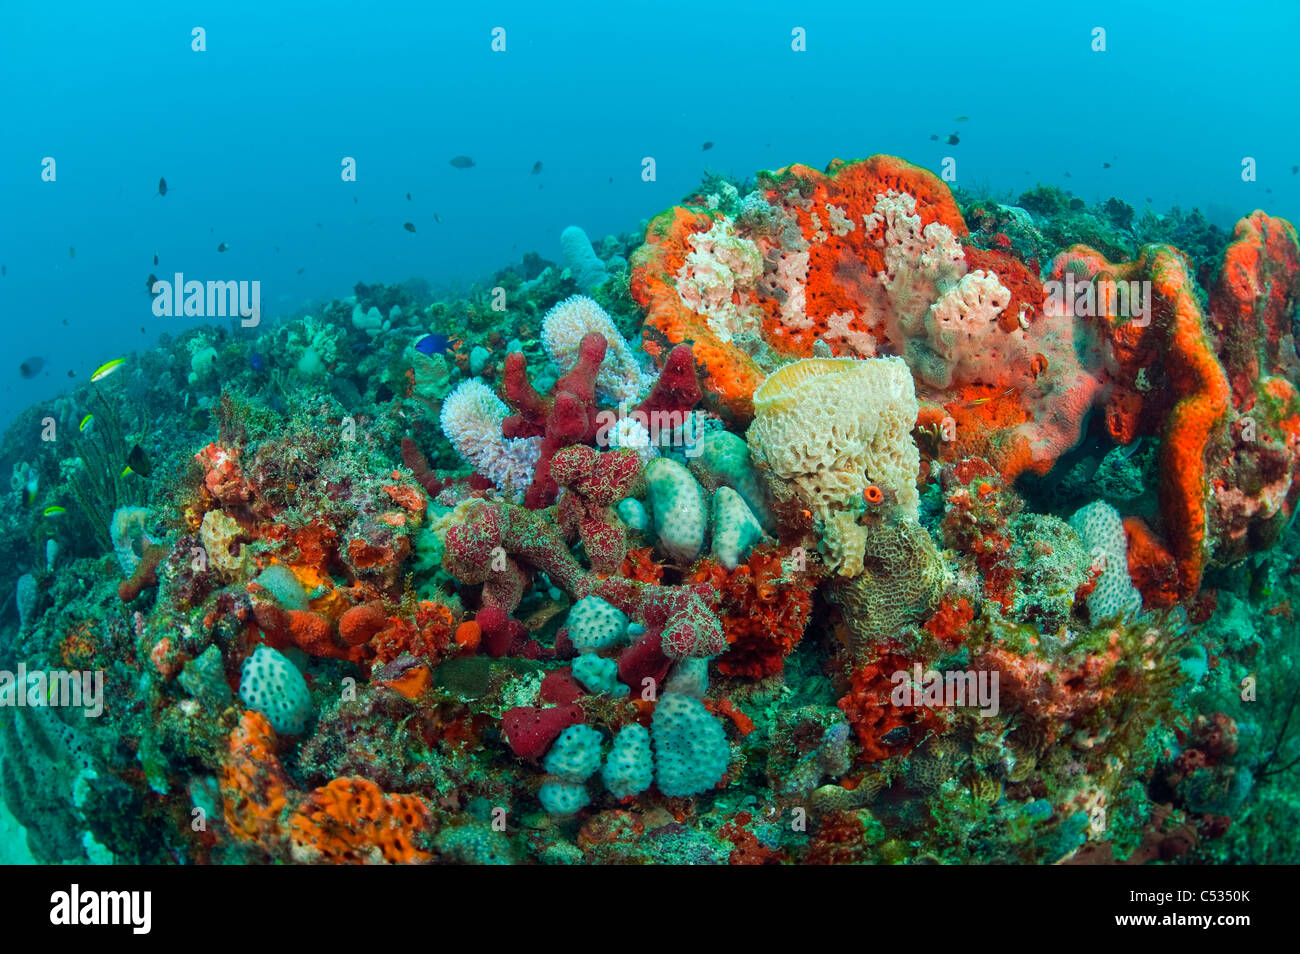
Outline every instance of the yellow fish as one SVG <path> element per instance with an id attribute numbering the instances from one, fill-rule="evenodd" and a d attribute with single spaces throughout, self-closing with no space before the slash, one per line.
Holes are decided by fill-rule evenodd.
<path id="1" fill-rule="evenodd" d="M 103 364 L 95 371 L 91 377 L 91 382 L 96 382 L 110 375 L 125 363 L 125 359 L 113 359 Z"/>
<path id="2" fill-rule="evenodd" d="M 93 414 L 88 414 L 84 416 L 79 425 L 79 431 L 83 433 L 93 420 Z"/>
<path id="3" fill-rule="evenodd" d="M 56 505 L 52 505 L 46 507 L 43 511 L 43 515 L 48 517 L 60 515 L 66 512 L 66 508 Z"/>
<path id="4" fill-rule="evenodd" d="M 135 472 L 131 468 L 128 464 L 123 469 L 119 476 L 124 477 Z"/>

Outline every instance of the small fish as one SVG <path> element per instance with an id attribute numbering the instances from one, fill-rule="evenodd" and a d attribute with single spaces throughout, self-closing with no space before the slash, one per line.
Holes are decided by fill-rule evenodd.
<path id="1" fill-rule="evenodd" d="M 357 204 L 359 200 L 358 199 L 358 198 L 354 196 L 354 204 Z"/>
<path id="2" fill-rule="evenodd" d="M 938 141 L 940 137 L 936 134 L 931 134 L 929 138 L 931 142 L 932 141 Z"/>
<path id="3" fill-rule="evenodd" d="M 250 366 L 256 371 L 260 372 L 264 370 L 266 365 L 266 360 L 263 354 L 259 352 L 255 352 L 250 355 Z"/>
<path id="4" fill-rule="evenodd" d="M 43 509 L 43 516 L 47 517 L 58 516 L 66 513 L 66 508 L 56 505 L 50 505 Z"/>
<path id="5" fill-rule="evenodd" d="M 969 117 L 964 115 L 955 118 L 954 121 L 959 122 L 965 122 L 969 121 Z"/>
<path id="6" fill-rule="evenodd" d="M 1102 167 L 1103 169 L 1107 169 L 1111 168 L 1111 164 L 1108 162 L 1103 162 Z"/>
<path id="7" fill-rule="evenodd" d="M 152 471 L 152 466 L 142 447 L 137 443 L 132 448 L 127 457 L 127 469 L 143 477 L 149 477 Z"/>
<path id="8" fill-rule="evenodd" d="M 125 359 L 113 359 L 103 364 L 92 374 L 91 381 L 92 383 L 100 381 L 113 373 L 125 363 Z"/>
<path id="9" fill-rule="evenodd" d="M 1300 172 L 1300 165 L 1293 165 L 1291 168 L 1291 174 L 1295 175 Z M 3 275 L 3 268 L 4 267 L 0 266 L 0 275 Z"/>
<path id="10" fill-rule="evenodd" d="M 1064 174 L 1064 177 L 1068 178 L 1072 177 L 1070 172 L 1066 171 Z"/>
<path id="11" fill-rule="evenodd" d="M 229 244 L 222 242 L 217 246 L 217 250 L 219 253 L 223 253 L 229 249 Z"/>
<path id="12" fill-rule="evenodd" d="M 542 162 L 540 161 L 536 161 L 531 170 L 531 174 L 536 175 L 541 173 L 543 166 Z"/>
<path id="13" fill-rule="evenodd" d="M 612 175 L 610 178 L 609 176 L 608 183 L 611 184 L 612 184 L 614 180 L 613 181 Z"/>
<path id="14" fill-rule="evenodd" d="M 408 201 L 412 201 L 412 197 L 410 192 L 406 193 L 406 200 Z"/>
<path id="15" fill-rule="evenodd" d="M 61 323 L 65 326 L 69 324 L 68 319 L 64 318 Z"/>
<path id="16" fill-rule="evenodd" d="M 987 403 L 990 399 L 986 397 L 973 400 L 968 403 L 972 406 L 983 405 L 981 404 Z"/>
<path id="17" fill-rule="evenodd" d="M 20 364 L 19 372 L 22 377 L 28 379 L 35 377 L 43 368 L 45 364 L 44 359 L 38 356 L 34 356 L 28 358 Z"/>
<path id="18" fill-rule="evenodd" d="M 156 276 L 152 273 L 147 278 L 146 285 L 148 291 L 152 296 L 154 287 L 158 280 Z"/>
<path id="19" fill-rule="evenodd" d="M 404 229 L 409 232 L 414 233 L 416 232 L 416 228 L 414 224 L 410 222 L 406 222 L 402 225 Z"/>
<path id="20" fill-rule="evenodd" d="M 142 325 L 140 329 L 141 334 L 147 334 L 146 328 Z"/>
<path id="21" fill-rule="evenodd" d="M 67 378 L 75 378 L 76 374 L 75 370 L 69 369 L 67 373 Z"/>
<path id="22" fill-rule="evenodd" d="M 444 354 L 448 351 L 449 339 L 446 334 L 427 334 L 416 340 L 414 346 L 416 350 L 426 355 Z"/>
<path id="23" fill-rule="evenodd" d="M 455 168 L 460 169 L 467 169 L 475 166 L 475 162 L 471 157 L 463 155 L 458 155 L 449 160 L 449 164 Z"/>
<path id="24" fill-rule="evenodd" d="M 714 144 L 712 141 L 705 141 L 701 147 L 701 151 L 707 151 L 713 148 Z"/>
<path id="25" fill-rule="evenodd" d="M 165 178 L 160 177 L 158 184 L 158 188 L 157 195 L 164 196 L 167 194 L 168 188 Z"/>
<path id="26" fill-rule="evenodd" d="M 440 225 L 441 220 L 438 214 L 435 213 L 434 216 L 435 223 L 439 223 Z"/>
<path id="27" fill-rule="evenodd" d="M 70 246 L 68 252 L 69 250 L 69 258 L 75 258 L 75 248 Z"/>
<path id="28" fill-rule="evenodd" d="M 299 268 L 296 274 L 300 275 L 304 273 L 305 269 L 306 268 Z"/>
<path id="29" fill-rule="evenodd" d="M 0 265 L 0 277 L 4 277 L 7 273 L 7 269 L 5 265 Z"/>
<path id="30" fill-rule="evenodd" d="M 155 251 L 153 258 L 153 263 L 156 267 L 159 263 L 159 256 Z"/>
<path id="31" fill-rule="evenodd" d="M 125 477 L 134 472 L 128 464 L 127 466 L 124 466 L 123 470 L 120 472 L 119 477 Z"/>
<path id="32" fill-rule="evenodd" d="M 960 141 L 958 135 L 955 133 L 949 135 L 945 141 L 949 145 L 958 145 Z"/>
<path id="33" fill-rule="evenodd" d="M 83 418 L 79 424 L 78 432 L 84 432 L 92 423 L 94 419 L 93 414 L 87 413 Z"/>

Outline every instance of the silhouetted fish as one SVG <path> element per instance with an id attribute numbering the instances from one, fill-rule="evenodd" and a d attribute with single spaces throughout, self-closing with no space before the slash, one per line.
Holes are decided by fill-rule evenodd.
<path id="1" fill-rule="evenodd" d="M 954 121 L 959 122 L 965 122 L 969 121 L 969 117 L 964 115 L 955 118 Z"/>
<path id="2" fill-rule="evenodd" d="M 306 268 L 300 268 L 297 270 L 297 274 L 300 275 L 304 273 L 305 269 Z"/>
<path id="3" fill-rule="evenodd" d="M 147 277 L 146 284 L 148 292 L 153 296 L 153 289 L 158 280 L 156 276 L 152 273 Z"/>
<path id="4" fill-rule="evenodd" d="M 542 172 L 543 165 L 540 160 L 535 162 L 534 166 L 532 167 L 531 174 L 536 175 Z"/>
<path id="5" fill-rule="evenodd" d="M 435 212 L 434 217 L 435 222 L 440 224 L 441 221 L 439 216 Z"/>
<path id="6" fill-rule="evenodd" d="M 127 457 L 126 466 L 135 473 L 143 477 L 149 477 L 152 471 L 152 466 L 141 446 L 137 443 L 131 449 Z"/>
<path id="7" fill-rule="evenodd" d="M 38 356 L 34 356 L 28 358 L 20 364 L 19 372 L 22 377 L 29 379 L 37 375 L 44 367 L 45 363 L 44 359 Z"/>
<path id="8" fill-rule="evenodd" d="M 75 248 L 70 246 L 69 249 L 69 258 L 75 258 Z"/>
<path id="9" fill-rule="evenodd" d="M 1102 169 L 1107 169 L 1111 168 L 1111 164 L 1108 162 L 1103 162 L 1102 167 L 1104 168 Z"/>
<path id="10" fill-rule="evenodd" d="M 4 265 L 0 265 L 0 277 L 4 277 L 7 271 L 6 267 Z"/>
<path id="11" fill-rule="evenodd" d="M 355 195 L 353 198 L 354 200 L 354 204 L 357 204 L 359 200 L 358 199 Z"/>
<path id="12" fill-rule="evenodd" d="M 229 245 L 223 241 L 217 246 L 217 250 L 219 253 L 223 253 L 229 249 Z"/>
<path id="13" fill-rule="evenodd" d="M 67 378 L 75 378 L 76 374 L 75 370 L 69 369 L 67 373 Z"/>
<path id="14" fill-rule="evenodd" d="M 931 141 L 938 141 L 940 137 L 936 134 L 931 134 L 930 137 L 929 137 Z"/>
<path id="15" fill-rule="evenodd" d="M 1300 166 L 1294 165 L 1290 168 L 1293 175 L 1294 175 L 1300 172 Z M 3 274 L 3 270 L 0 266 L 0 274 Z"/>
<path id="16" fill-rule="evenodd" d="M 405 222 L 403 226 L 404 229 L 409 232 L 414 233 L 416 232 L 416 228 L 414 224 L 410 222 Z"/>
<path id="17" fill-rule="evenodd" d="M 475 162 L 471 157 L 462 155 L 451 158 L 448 163 L 456 169 L 467 169 L 475 166 Z"/>
<path id="18" fill-rule="evenodd" d="M 412 197 L 410 193 L 408 193 L 410 192 L 406 193 L 406 197 L 407 201 L 411 201 Z"/>
<path id="19" fill-rule="evenodd" d="M 156 267 L 159 263 L 159 258 L 157 253 L 155 251 L 153 258 L 153 263 Z"/>
<path id="20" fill-rule="evenodd" d="M 713 148 L 714 144 L 712 141 L 705 141 L 701 147 L 701 151 L 707 151 Z"/>
<path id="21" fill-rule="evenodd" d="M 168 190 L 168 187 L 165 178 L 160 177 L 158 185 L 158 190 L 157 194 L 160 196 L 165 196 Z"/>
<path id="22" fill-rule="evenodd" d="M 949 145 L 958 145 L 960 141 L 958 135 L 955 133 L 949 135 L 945 141 Z"/>

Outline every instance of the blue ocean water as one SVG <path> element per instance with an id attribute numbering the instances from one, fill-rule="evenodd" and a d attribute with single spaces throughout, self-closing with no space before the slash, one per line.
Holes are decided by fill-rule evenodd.
<path id="1" fill-rule="evenodd" d="M 347 295 L 355 281 L 394 282 L 418 275 L 436 284 L 466 284 L 533 251 L 558 261 L 560 231 L 576 223 L 593 236 L 626 231 L 679 199 L 708 169 L 742 177 L 797 161 L 820 167 L 831 159 L 890 152 L 937 171 L 945 157 L 956 159 L 956 184 L 1005 194 L 1044 181 L 1093 202 L 1114 195 L 1142 208 L 1197 207 L 1222 227 L 1256 207 L 1293 220 L 1300 211 L 1299 75 L 1290 65 L 1300 8 L 1289 1 L 1228 6 L 1213 2 L 947 5 L 928 11 L 849 5 L 655 3 L 622 7 L 588 0 L 564 5 L 312 2 L 267 4 L 238 1 L 180 9 L 169 3 L 6 5 L 0 13 L 0 79 L 5 93 L 0 152 L 0 309 L 9 364 L 0 387 L 0 426 L 104 362 L 185 326 L 185 319 L 154 316 L 146 276 L 261 281 L 265 316 L 301 314 L 312 301 Z M 18 365 L 32 355 L 45 359 L 43 371 L 24 379 Z M 344 157 L 356 159 L 356 182 L 339 175 Z M 656 159 L 656 181 L 641 178 L 645 156 Z M 1242 181 L 1243 158 L 1256 160 L 1256 180 Z M 805 30 L 806 50 L 792 50 L 793 29 Z M 205 30 L 206 50 L 192 50 L 194 28 Z M 1105 29 L 1106 51 L 1092 50 L 1096 27 Z M 458 154 L 474 158 L 472 169 L 448 164 Z M 504 29 L 505 50 L 491 48 L 497 27 Z"/>

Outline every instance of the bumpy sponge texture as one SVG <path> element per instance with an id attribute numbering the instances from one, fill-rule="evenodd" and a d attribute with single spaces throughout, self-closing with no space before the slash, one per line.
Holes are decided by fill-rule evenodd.
<path id="1" fill-rule="evenodd" d="M 641 725 L 633 723 L 626 726 L 615 736 L 610 754 L 601 772 L 605 787 L 617 798 L 623 798 L 639 794 L 651 785 L 653 774 L 653 761 L 651 751 L 651 739 L 649 731 Z"/>
<path id="2" fill-rule="evenodd" d="M 259 646 L 243 663 L 240 686 L 240 699 L 248 708 L 265 715 L 276 733 L 298 734 L 304 731 L 313 713 L 313 707 L 307 684 L 300 671 L 281 653 L 267 646 Z"/>
<path id="3" fill-rule="evenodd" d="M 600 768 L 601 757 L 600 748 L 602 737 L 599 731 L 585 724 L 578 724 L 567 727 L 556 740 L 543 763 L 546 772 L 566 781 L 582 783 Z"/>
<path id="4" fill-rule="evenodd" d="M 593 652 L 617 645 L 625 639 L 629 624 L 629 618 L 614 606 L 598 596 L 585 596 L 571 607 L 566 622 L 569 638 L 579 653 Z"/>
<path id="5" fill-rule="evenodd" d="M 670 797 L 695 795 L 710 790 L 723 778 L 729 762 L 730 751 L 722 724 L 711 714 L 700 700 L 684 694 L 665 693 L 657 704 L 652 722 L 652 730 L 657 782 L 660 790 Z"/>
<path id="6" fill-rule="evenodd" d="M 1094 565 L 1100 565 L 1102 569 L 1093 592 L 1088 597 L 1089 620 L 1095 625 L 1130 617 L 1141 608 L 1141 594 L 1134 586 L 1128 571 L 1127 540 L 1121 516 L 1114 507 L 1103 501 L 1096 501 L 1081 508 L 1068 521 L 1092 557 Z"/>

